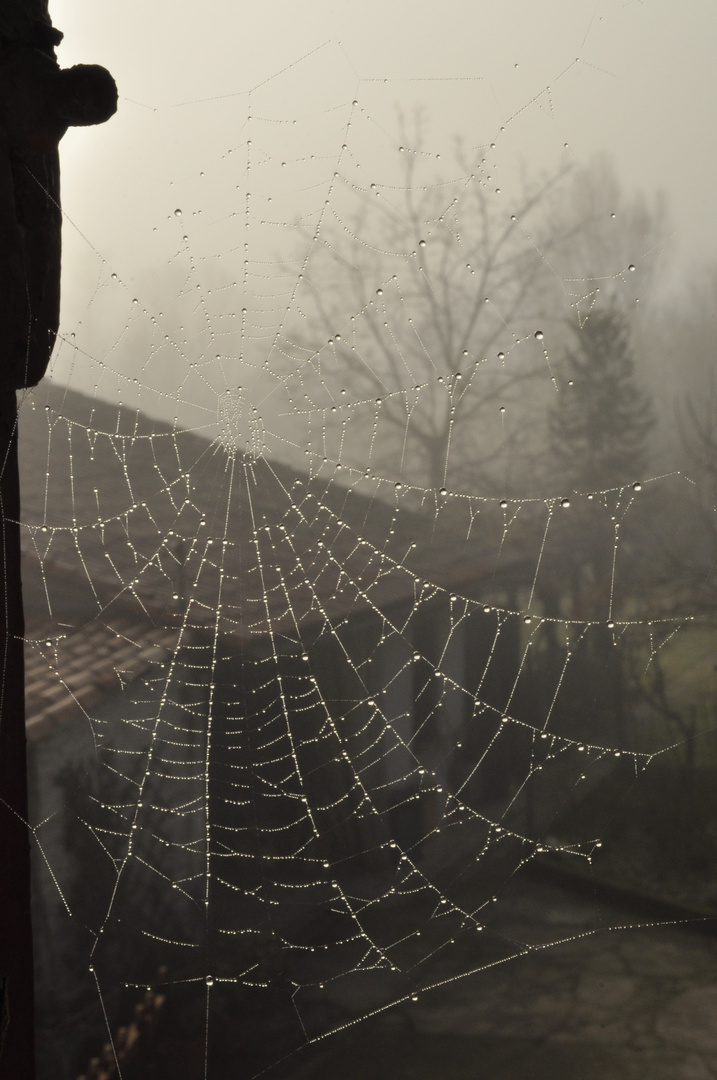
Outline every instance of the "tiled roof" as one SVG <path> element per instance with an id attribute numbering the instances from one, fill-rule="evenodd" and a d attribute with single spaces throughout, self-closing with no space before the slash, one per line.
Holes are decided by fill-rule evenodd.
<path id="1" fill-rule="evenodd" d="M 417 514 L 395 493 L 395 505 L 375 495 L 378 482 L 361 484 L 356 490 L 278 464 L 228 455 L 221 444 L 45 382 L 25 397 L 20 409 L 21 530 L 27 615 L 26 682 L 28 737 L 40 738 L 54 722 L 77 717 L 126 683 L 145 676 L 195 630 L 216 628 L 235 642 L 295 641 L 308 629 L 373 610 L 387 615 L 396 604 L 425 600 L 437 586 L 481 592 L 475 581 L 492 575 L 465 523 L 450 523 L 448 512 Z M 499 549 L 498 536 L 489 536 L 493 552 Z"/>
<path id="2" fill-rule="evenodd" d="M 47 616 L 76 625 L 86 620 L 65 609 L 73 604 L 101 619 L 114 609 L 167 626 L 214 627 L 243 641 L 278 633 L 295 639 L 302 628 L 374 608 L 384 612 L 393 604 L 420 596 L 424 580 L 451 588 L 459 581 L 492 576 L 501 535 L 483 512 L 481 542 L 466 526 L 470 507 L 461 506 L 462 521 L 450 506 L 438 513 L 416 514 L 405 492 L 390 492 L 395 505 L 376 494 L 389 486 L 373 479 L 342 487 L 332 475 L 302 473 L 284 465 L 228 454 L 222 444 L 46 382 L 27 395 L 20 408 L 21 514 L 26 579 L 35 575 L 38 591 L 48 593 Z M 59 613 L 57 597 L 70 581 L 73 586 Z"/>
<path id="3" fill-rule="evenodd" d="M 54 722 L 77 717 L 108 695 L 141 678 L 156 675 L 176 647 L 178 634 L 176 630 L 122 621 L 110 628 L 99 620 L 69 632 L 60 631 L 54 626 L 38 628 L 26 636 L 25 667 L 27 735 L 32 740 L 42 737 Z"/>

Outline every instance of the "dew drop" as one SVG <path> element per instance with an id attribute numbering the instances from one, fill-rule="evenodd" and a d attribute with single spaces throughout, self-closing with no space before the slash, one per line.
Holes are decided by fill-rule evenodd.
<path id="1" fill-rule="evenodd" d="M 635 482 L 633 485 L 633 490 L 637 492 L 641 491 L 642 490 L 642 486 L 640 482 Z"/>
<path id="2" fill-rule="evenodd" d="M 542 330 L 537 330 L 534 335 L 535 339 L 540 341 L 543 340 L 544 336 Z"/>
<path id="3" fill-rule="evenodd" d="M 174 212 L 175 217 L 181 217 L 182 215 L 182 211 L 180 208 L 176 208 Z"/>
<path id="4" fill-rule="evenodd" d="M 419 242 L 419 247 L 424 248 L 426 247 L 426 241 L 423 239 L 422 238 Z"/>
<path id="5" fill-rule="evenodd" d="M 560 504 L 562 508 L 569 508 L 570 506 L 570 500 L 567 498 L 563 498 Z"/>

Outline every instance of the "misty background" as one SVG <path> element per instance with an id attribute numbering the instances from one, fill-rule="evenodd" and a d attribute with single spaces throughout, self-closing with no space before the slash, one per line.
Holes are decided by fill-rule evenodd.
<path id="1" fill-rule="evenodd" d="M 663 427 L 653 432 L 654 471 L 679 467 L 681 442 L 675 426 L 675 403 L 689 392 L 704 400 L 712 332 L 714 217 L 711 213 L 715 92 L 710 53 L 714 16 L 704 4 L 588 3 L 477 5 L 453 3 L 417 16 L 407 5 L 313 6 L 309 15 L 288 4 L 266 4 L 259 11 L 215 4 L 208 19 L 191 7 L 55 3 L 52 17 L 65 34 L 59 62 L 103 62 L 119 82 L 120 108 L 111 125 L 69 132 L 63 141 L 64 264 L 62 334 L 51 377 L 83 391 L 231 441 L 299 464 L 309 443 L 315 458 L 342 389 L 352 404 L 353 465 L 363 458 L 377 394 L 364 403 L 360 359 L 327 357 L 328 338 L 363 308 L 363 299 L 330 266 L 348 260 L 367 295 L 395 276 L 398 302 L 418 263 L 419 238 L 457 260 L 477 263 L 483 243 L 470 203 L 479 192 L 483 217 L 497 230 L 515 218 L 513 247 L 536 252 L 544 279 L 520 309 L 496 296 L 492 314 L 505 325 L 503 339 L 473 337 L 468 352 L 492 364 L 515 336 L 545 330 L 544 394 L 560 361 L 565 323 L 582 321 L 600 287 L 627 311 L 640 375 L 646 379 Z M 510 412 L 518 426 L 544 427 L 532 388 L 529 402 L 496 402 L 485 431 L 493 450 Z M 389 393 L 420 384 L 432 361 L 388 382 Z M 440 215 L 452 205 L 463 233 L 440 234 Z M 537 363 L 526 347 L 510 353 L 513 369 Z M 394 314 L 383 329 L 401 347 Z M 315 303 L 327 273 L 333 286 Z M 548 184 L 536 206 L 527 201 Z"/>
<path id="2" fill-rule="evenodd" d="M 103 987 L 146 985 L 166 962 L 183 979 L 182 936 L 198 947 L 229 927 L 232 943 L 187 965 L 198 1070 L 208 1055 L 204 996 L 220 956 L 227 976 L 217 1028 L 262 997 L 241 981 L 256 961 L 280 1000 L 287 971 L 311 986 L 302 951 L 260 935 L 256 959 L 242 937 L 252 920 L 234 902 L 248 871 L 237 856 L 232 888 L 206 916 L 174 879 L 204 889 L 209 865 L 239 854 L 246 830 L 260 854 L 290 845 L 287 882 L 304 861 L 282 814 L 302 792 L 326 813 L 327 847 L 309 873 L 332 888 L 354 848 L 376 874 L 378 901 L 394 897 L 383 877 L 392 857 L 424 859 L 442 894 L 454 887 L 436 853 L 454 796 L 472 810 L 460 827 L 476 876 L 466 910 L 478 911 L 518 867 L 545 853 L 572 872 L 577 850 L 598 879 L 714 913 L 717 864 L 715 637 L 717 599 L 716 217 L 714 213 L 715 12 L 699 0 L 565 0 L 407 4 L 189 4 L 53 0 L 60 64 L 103 63 L 119 84 L 119 112 L 106 126 L 68 131 L 61 145 L 64 224 L 61 328 L 48 382 L 20 396 L 25 602 L 38 671 L 83 727 L 38 743 L 38 806 L 55 783 L 51 842 L 85 932 L 113 917 Z M 76 986 L 57 976 L 46 944 L 45 1029 L 66 1048 L 68 1079 L 106 1035 L 98 1013 L 81 1038 L 52 1012 L 62 983 L 67 1014 L 97 1008 L 84 937 L 63 942 Z M 265 767 L 245 733 L 292 735 L 306 761 L 270 750 L 266 773 L 280 796 L 251 831 L 229 771 Z M 327 971 L 356 975 L 360 962 L 341 953 L 344 928 L 311 927 L 326 952 Z M 67 671 L 85 671 L 94 652 L 112 677 L 86 708 Z M 121 640 L 156 666 L 132 690 L 112 649 Z M 168 722 L 166 771 L 131 740 Z M 141 822 L 142 856 L 124 873 L 133 833 L 113 830 L 118 805 Z M 342 744 L 319 740 L 336 723 L 356 726 L 355 768 Z M 353 801 L 357 777 L 369 783 L 369 832 Z M 182 733 L 187 785 L 176 773 L 174 724 Z M 176 866 L 151 815 L 166 812 Z M 108 833 L 116 867 L 84 832 Z M 198 783 L 199 832 L 183 815 Z M 59 928 L 65 918 L 49 881 L 45 896 Z M 105 868 L 96 896 L 86 895 L 95 862 Z M 318 778 L 342 762 L 328 797 Z M 113 1024 L 132 1003 L 113 997 Z M 501 845 L 506 821 L 513 850 L 505 863 Z M 106 742 L 90 748 L 86 721 Z M 400 914 L 425 918 L 415 899 Z"/>

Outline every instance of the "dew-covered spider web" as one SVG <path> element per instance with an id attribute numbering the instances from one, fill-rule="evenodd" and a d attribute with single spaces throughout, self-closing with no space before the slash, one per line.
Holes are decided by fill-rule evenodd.
<path id="1" fill-rule="evenodd" d="M 707 672 L 712 644 L 688 587 L 664 588 L 665 506 L 687 507 L 695 485 L 683 472 L 664 471 L 655 452 L 660 415 L 638 350 L 643 314 L 664 255 L 666 228 L 653 204 L 622 193 L 609 166 L 578 160 L 560 110 L 562 87 L 581 78 L 577 60 L 507 114 L 483 76 L 404 85 L 358 77 L 343 47 L 331 43 L 251 89 L 151 109 L 126 100 L 121 107 L 163 153 L 182 132 L 193 148 L 180 170 L 158 178 L 144 221 L 130 220 L 131 251 L 105 250 L 75 217 L 65 221 L 66 307 L 50 378 L 20 400 L 27 643 L 41 1034 L 69 1078 L 102 1048 L 121 1074 L 132 1010 L 146 988 L 161 993 L 187 1077 L 293 1075 L 331 1035 L 370 1018 L 419 1011 L 438 989 L 466 979 L 480 998 L 483 975 L 571 938 L 606 931 L 616 921 L 607 909 L 573 934 L 560 927 L 516 937 L 509 916 L 519 891 L 547 869 L 591 881 L 619 800 L 713 725 L 710 713 L 688 711 L 692 684 L 673 690 L 684 641 Z M 547 154 L 534 168 L 517 168 L 528 132 L 537 130 Z M 459 97 L 473 121 L 461 130 L 446 121 Z"/>

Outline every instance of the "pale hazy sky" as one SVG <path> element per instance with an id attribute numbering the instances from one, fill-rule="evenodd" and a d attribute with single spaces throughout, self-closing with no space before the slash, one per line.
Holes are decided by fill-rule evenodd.
<path id="1" fill-rule="evenodd" d="M 122 367 L 134 295 L 149 322 L 181 282 L 183 268 L 200 259 L 206 275 L 233 283 L 241 276 L 242 252 L 256 262 L 244 293 L 251 321 L 253 296 L 276 287 L 274 268 L 297 212 L 316 219 L 336 171 L 360 184 L 373 179 L 390 186 L 399 130 L 396 110 L 426 109 L 426 150 L 447 157 L 455 135 L 469 146 L 496 144 L 490 168 L 508 199 L 521 162 L 533 174 L 567 160 L 587 167 L 596 153 L 608 152 L 626 191 L 666 192 L 674 228 L 673 279 L 716 256 L 717 246 L 714 169 L 717 102 L 714 56 L 717 7 L 709 0 L 458 0 L 420 5 L 408 0 L 310 0 L 306 4 L 276 0 L 247 5 L 228 0 L 193 5 L 173 0 L 51 0 L 52 21 L 66 34 L 58 56 L 63 67 L 80 61 L 106 64 L 118 81 L 119 114 L 102 128 L 69 132 L 63 143 L 64 268 L 63 327 L 66 334 L 83 323 L 90 353 Z M 110 271 L 117 273 L 119 306 L 96 299 L 98 279 L 105 289 Z M 146 395 L 141 407 L 157 408 Z"/>
<path id="2" fill-rule="evenodd" d="M 568 144 L 579 161 L 587 161 L 597 149 L 609 150 L 626 185 L 646 189 L 663 188 L 669 195 L 681 248 L 699 258 L 711 258 L 715 245 L 714 185 L 717 84 L 714 67 L 717 7 L 706 0 L 504 0 L 451 0 L 421 6 L 407 0 L 365 0 L 359 5 L 327 0 L 299 4 L 276 0 L 251 5 L 217 0 L 208 6 L 167 0 L 53 0 L 52 18 L 67 36 L 59 52 L 63 66 L 80 60 L 102 62 L 114 72 L 120 91 L 120 114 L 103 132 L 83 132 L 68 138 L 64 184 L 68 213 L 79 203 L 89 226 L 133 211 L 144 184 L 171 178 L 171 163 L 138 141 L 147 107 L 172 108 L 188 100 L 250 91 L 314 49 L 324 46 L 303 68 L 302 80 L 289 86 L 286 108 L 301 107 L 296 91 L 331 101 L 337 96 L 376 94 L 377 86 L 361 80 L 384 79 L 381 108 L 415 95 L 441 103 L 447 85 L 424 80 L 466 78 L 464 100 L 460 90 L 445 95 L 445 132 L 487 131 L 525 110 L 512 126 L 525 158 Z M 188 111 L 185 133 L 188 154 L 195 134 Z M 86 204 L 88 186 L 97 187 L 98 207 Z M 108 191 L 109 170 L 120 173 Z M 550 98 L 534 101 L 549 86 Z"/>

